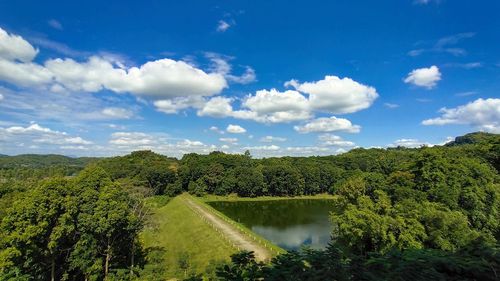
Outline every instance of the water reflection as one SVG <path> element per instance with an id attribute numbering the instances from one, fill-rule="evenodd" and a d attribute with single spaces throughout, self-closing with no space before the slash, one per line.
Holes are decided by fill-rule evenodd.
<path id="1" fill-rule="evenodd" d="M 281 247 L 288 250 L 294 250 L 300 248 L 303 244 L 315 249 L 322 249 L 329 243 L 332 226 L 328 216 L 332 206 L 329 200 L 320 200 L 294 199 L 291 200 L 257 201 L 235 202 L 215 202 L 209 203 L 215 208 L 235 220 L 240 222 L 255 232 Z"/>

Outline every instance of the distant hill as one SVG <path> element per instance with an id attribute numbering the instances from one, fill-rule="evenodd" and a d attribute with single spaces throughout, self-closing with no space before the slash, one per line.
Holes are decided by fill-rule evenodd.
<path id="1" fill-rule="evenodd" d="M 22 167 L 37 168 L 51 166 L 57 166 L 61 165 L 68 166 L 75 166 L 82 167 L 86 165 L 91 162 L 95 161 L 100 158 L 87 157 L 73 158 L 65 156 L 52 154 L 45 155 L 33 154 L 23 154 L 14 156 L 0 155 L 0 168 L 7 168 Z"/>
<path id="2" fill-rule="evenodd" d="M 500 144 L 500 134 L 496 134 L 480 132 L 476 132 L 474 133 L 470 133 L 463 136 L 459 136 L 455 138 L 455 140 L 448 143 L 444 146 L 454 146 L 472 144 Z"/>

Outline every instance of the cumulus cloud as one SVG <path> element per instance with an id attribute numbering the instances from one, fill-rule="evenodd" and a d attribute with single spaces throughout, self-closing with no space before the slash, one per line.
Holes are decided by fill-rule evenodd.
<path id="1" fill-rule="evenodd" d="M 424 120 L 421 124 L 425 125 L 437 125 L 460 124 L 472 126 L 476 129 L 489 132 L 500 133 L 500 99 L 496 98 L 492 98 L 484 99 L 480 98 L 476 100 L 464 105 L 453 108 L 444 108 L 440 109 L 441 116 L 436 118 Z"/>
<path id="2" fill-rule="evenodd" d="M 260 142 L 264 142 L 268 143 L 275 142 L 284 142 L 288 139 L 283 137 L 267 136 L 265 136 L 260 139 Z"/>
<path id="3" fill-rule="evenodd" d="M 238 125 L 229 124 L 226 129 L 227 132 L 230 133 L 237 134 L 241 134 L 246 132 L 246 129 Z"/>
<path id="4" fill-rule="evenodd" d="M 28 87 L 33 87 L 42 85 L 46 85 L 52 82 L 53 76 L 51 72 L 44 67 L 32 62 L 22 62 L 14 61 L 3 59 L 0 54 L 0 80 L 2 80 L 19 86 Z"/>
<path id="5" fill-rule="evenodd" d="M 233 99 L 221 96 L 217 96 L 212 98 L 205 103 L 202 108 L 198 110 L 197 114 L 200 116 L 223 117 L 233 116 L 233 108 L 231 104 L 232 100 Z"/>
<path id="6" fill-rule="evenodd" d="M 292 86 L 297 90 L 304 93 L 309 94 L 309 106 L 313 109 L 330 113 L 337 114 L 353 113 L 370 107 L 378 96 L 375 88 L 361 84 L 349 78 L 340 78 L 336 76 L 325 76 L 323 80 L 312 82 L 299 83 L 298 81 L 292 80 L 285 83 L 285 86 Z"/>
<path id="7" fill-rule="evenodd" d="M 0 58 L 5 60 L 14 61 L 28 62 L 32 61 L 34 57 L 38 54 L 38 50 L 33 47 L 30 43 L 25 40 L 20 36 L 14 34 L 10 34 L 1 28 L 0 29 Z"/>
<path id="8" fill-rule="evenodd" d="M 339 136 L 331 134 L 323 134 L 318 136 L 318 139 L 320 143 L 320 145 L 325 146 L 330 146 L 347 147 L 351 147 L 355 145 L 354 142 L 344 140 Z"/>
<path id="9" fill-rule="evenodd" d="M 412 70 L 404 80 L 405 83 L 409 83 L 420 87 L 424 87 L 428 89 L 431 89 L 436 86 L 437 82 L 441 80 L 441 74 L 437 66 L 434 65 L 428 68 L 424 68 L 416 69 Z"/>
<path id="10" fill-rule="evenodd" d="M 312 82 L 299 83 L 297 80 L 291 80 L 285 83 L 285 86 L 290 86 L 295 88 L 295 90 L 280 91 L 274 88 L 269 90 L 264 89 L 248 95 L 242 99 L 240 109 L 235 110 L 232 104 L 234 99 L 219 96 L 209 99 L 207 103 L 197 111 L 199 116 L 225 117 L 229 117 L 252 120 L 265 123 L 278 123 L 305 120 L 312 118 L 315 112 L 350 113 L 358 111 L 369 107 L 379 95 L 373 87 L 366 86 L 355 81 L 349 78 L 341 78 L 334 76 L 326 76 L 323 80 Z"/>
<path id="11" fill-rule="evenodd" d="M 309 108 L 308 100 L 303 95 L 296 91 L 288 90 L 284 92 L 280 92 L 274 88 L 270 90 L 260 90 L 255 93 L 255 95 L 249 95 L 243 100 L 242 107 L 246 108 L 253 114 L 246 114 L 250 117 L 257 121 L 275 123 L 302 120 L 310 118 L 312 115 Z"/>
<path id="12" fill-rule="evenodd" d="M 108 60 L 101 57 L 93 56 L 87 61 L 82 63 L 69 59 L 58 59 L 48 60 L 44 65 L 54 76 L 54 80 L 69 90 L 76 91 L 96 92 L 105 89 L 120 93 L 127 92 L 156 99 L 163 99 L 187 96 L 210 96 L 221 92 L 227 85 L 223 75 L 218 73 L 207 73 L 190 65 L 183 61 L 177 61 L 165 58 L 154 61 L 147 62 L 139 67 L 123 68 L 118 67 Z"/>
<path id="13" fill-rule="evenodd" d="M 294 126 L 295 130 L 300 133 L 323 132 L 329 132 L 342 131 L 352 133 L 358 133 L 361 128 L 359 125 L 353 125 L 349 120 L 342 118 L 338 118 L 334 116 L 328 118 L 324 117 L 315 119 L 303 125 L 299 126 Z"/>
<path id="14" fill-rule="evenodd" d="M 201 97 L 178 97 L 171 99 L 166 99 L 154 101 L 154 105 L 158 111 L 169 114 L 175 114 L 182 110 L 187 109 L 193 107 L 201 107 L 206 101 Z"/>
<path id="15" fill-rule="evenodd" d="M 228 73 L 206 72 L 183 61 L 178 61 L 166 58 L 147 62 L 139 66 L 127 67 L 114 57 L 106 56 L 90 56 L 87 60 L 80 62 L 70 58 L 60 58 L 50 59 L 41 64 L 33 62 L 38 52 L 30 43 L 19 36 L 8 33 L 0 28 L 0 79 L 21 86 L 45 86 L 50 88 L 56 85 L 61 88 L 73 91 L 95 92 L 105 89 L 120 93 L 130 93 L 140 96 L 145 96 L 156 100 L 169 99 L 178 97 L 211 96 L 219 93 L 228 86 L 224 75 Z"/>

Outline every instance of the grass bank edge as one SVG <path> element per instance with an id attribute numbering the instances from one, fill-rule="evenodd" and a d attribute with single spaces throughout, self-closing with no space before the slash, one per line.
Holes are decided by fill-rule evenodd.
<path id="1" fill-rule="evenodd" d="M 221 212 L 217 210 L 208 204 L 206 203 L 211 201 L 205 201 L 205 197 L 198 197 L 187 195 L 201 205 L 209 211 L 216 215 L 225 221 L 236 227 L 237 230 L 241 232 L 245 235 L 251 237 L 249 238 L 254 238 L 254 241 L 258 242 L 261 246 L 268 249 L 271 253 L 273 257 L 279 254 L 286 253 L 286 251 L 280 247 L 249 229 L 242 224 L 235 221 Z"/>
<path id="2" fill-rule="evenodd" d="M 211 202 L 215 202 L 219 201 L 224 202 L 250 201 L 268 201 L 291 200 L 302 200 L 306 199 L 317 200 L 326 200 L 333 199 L 335 196 L 327 193 L 321 193 L 323 194 L 309 195 L 303 195 L 290 197 L 284 196 L 270 196 L 248 197 L 239 197 L 238 195 L 234 194 L 227 195 L 225 196 L 208 194 L 202 197 L 195 197 L 206 203 Z"/>

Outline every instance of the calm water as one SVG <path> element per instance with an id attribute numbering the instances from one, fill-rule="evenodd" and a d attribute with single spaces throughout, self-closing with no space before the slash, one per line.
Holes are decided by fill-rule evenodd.
<path id="1" fill-rule="evenodd" d="M 330 234 L 332 229 L 332 225 L 329 219 L 329 213 L 332 209 L 331 201 L 315 199 L 314 200 L 302 199 L 296 199 L 292 200 L 256 201 L 224 202 L 214 202 L 208 203 L 213 207 L 234 220 L 238 221 L 275 244 L 287 250 L 294 250 L 299 249 L 303 244 L 315 249 L 321 249 L 325 247 L 330 240 Z"/>

